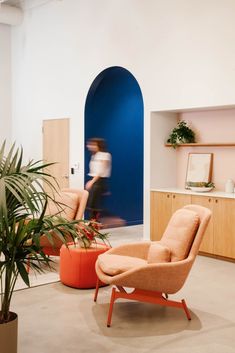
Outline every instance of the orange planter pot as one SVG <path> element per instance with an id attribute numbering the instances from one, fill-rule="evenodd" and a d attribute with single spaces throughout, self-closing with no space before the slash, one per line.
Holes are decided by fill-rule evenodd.
<path id="1" fill-rule="evenodd" d="M 60 250 L 60 279 L 62 283 L 68 286 L 76 288 L 95 288 L 96 284 L 97 276 L 95 270 L 95 265 L 98 255 L 103 253 L 107 251 L 109 247 L 102 244 L 96 244 L 92 245 L 92 247 L 85 249 L 73 244 L 69 244 L 67 248 L 64 244 Z"/>

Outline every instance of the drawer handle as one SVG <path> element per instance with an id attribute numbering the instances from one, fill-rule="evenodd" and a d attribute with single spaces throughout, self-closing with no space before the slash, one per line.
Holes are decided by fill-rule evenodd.
<path id="1" fill-rule="evenodd" d="M 168 198 L 171 196 L 168 194 L 167 197 Z"/>
<path id="2" fill-rule="evenodd" d="M 211 199 L 209 197 L 208 201 L 211 202 Z"/>
<path id="3" fill-rule="evenodd" d="M 215 202 L 218 203 L 218 200 L 216 198 Z"/>
<path id="4" fill-rule="evenodd" d="M 175 198 L 175 195 L 173 195 L 173 198 Z"/>

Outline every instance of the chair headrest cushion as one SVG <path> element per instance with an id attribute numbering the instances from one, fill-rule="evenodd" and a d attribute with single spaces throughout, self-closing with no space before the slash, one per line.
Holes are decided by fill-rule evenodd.
<path id="1" fill-rule="evenodd" d="M 167 247 L 159 242 L 154 242 L 150 245 L 147 260 L 148 263 L 159 263 L 170 262 L 171 260 L 171 253 L 168 247 Z"/>
<path id="2" fill-rule="evenodd" d="M 160 242 L 171 250 L 171 261 L 179 261 L 185 259 L 188 255 L 199 225 L 200 218 L 196 212 L 188 209 L 178 209 L 172 216 L 164 233 Z"/>

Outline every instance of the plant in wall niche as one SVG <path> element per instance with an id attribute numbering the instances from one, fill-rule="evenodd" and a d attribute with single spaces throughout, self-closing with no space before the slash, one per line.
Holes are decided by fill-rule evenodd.
<path id="1" fill-rule="evenodd" d="M 215 186 L 213 182 L 189 182 L 191 181 L 187 182 L 187 186 L 192 187 L 206 187 L 215 188 Z"/>
<path id="2" fill-rule="evenodd" d="M 167 143 L 173 144 L 172 145 L 172 147 L 175 148 L 180 144 L 185 143 L 194 143 L 195 141 L 195 134 L 194 132 L 188 125 L 184 120 L 180 120 L 177 125 L 172 131 L 167 141 Z"/>
<path id="3" fill-rule="evenodd" d="M 208 192 L 214 189 L 215 186 L 213 182 L 192 182 L 188 181 L 186 184 L 186 188 L 196 192 Z"/>

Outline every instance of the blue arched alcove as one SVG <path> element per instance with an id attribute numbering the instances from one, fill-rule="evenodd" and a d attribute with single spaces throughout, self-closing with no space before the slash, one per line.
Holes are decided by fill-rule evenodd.
<path id="1" fill-rule="evenodd" d="M 138 224 L 143 223 L 143 115 L 143 100 L 141 91 L 138 83 L 134 76 L 127 70 L 121 67 L 115 66 L 106 69 L 97 76 L 90 87 L 87 97 L 85 107 L 85 141 L 90 138 L 95 137 L 100 137 L 106 139 L 108 148 L 112 155 L 112 174 L 110 180 L 110 188 L 111 194 L 106 200 L 106 206 L 112 214 L 117 215 L 126 221 L 127 225 Z M 85 181 L 87 177 L 90 156 L 86 149 L 85 158 Z"/>

